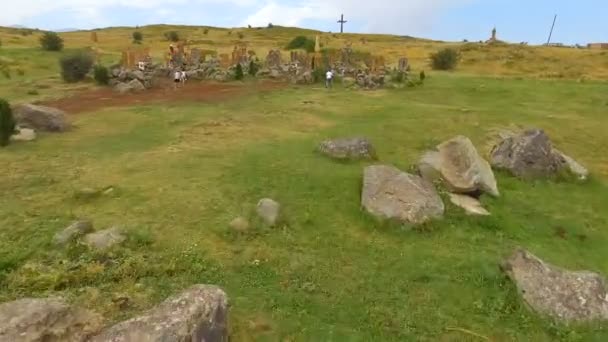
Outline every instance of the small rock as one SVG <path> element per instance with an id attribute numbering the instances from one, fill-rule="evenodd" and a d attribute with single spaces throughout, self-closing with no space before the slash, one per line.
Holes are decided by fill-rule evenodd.
<path id="1" fill-rule="evenodd" d="M 226 293 L 218 287 L 209 285 L 196 285 L 180 294 L 167 299 L 157 307 L 143 315 L 117 324 L 104 330 L 101 334 L 93 338 L 91 342 L 137 342 L 141 341 L 152 342 L 185 341 L 228 342 L 228 301 Z"/>
<path id="2" fill-rule="evenodd" d="M 606 279 L 599 274 L 587 271 L 568 271 L 547 263 L 527 251 L 519 249 L 501 265 L 501 269 L 514 281 L 522 297 L 531 308 L 538 312 L 563 321 L 589 322 L 603 320 L 608 320 L 608 290 Z"/>
<path id="3" fill-rule="evenodd" d="M 238 217 L 233 220 L 232 220 L 229 225 L 231 229 L 235 231 L 240 233 L 245 232 L 249 229 L 249 224 L 248 220 L 242 217 Z"/>
<path id="4" fill-rule="evenodd" d="M 470 215 L 489 216 L 490 214 L 482 205 L 478 200 L 474 198 L 467 195 L 457 194 L 450 194 L 450 201 L 455 205 L 464 209 L 466 213 Z"/>
<path id="5" fill-rule="evenodd" d="M 87 341 L 102 328 L 103 320 L 100 316 L 87 310 L 69 305 L 61 298 L 50 298 L 42 299 L 27 298 L 0 304 L 0 341 L 7 342 L 58 342 L 62 341 L 81 342 Z"/>
<path id="6" fill-rule="evenodd" d="M 95 189 L 89 188 L 82 188 L 75 192 L 74 197 L 78 199 L 84 199 L 84 200 L 96 198 L 96 197 L 100 196 L 100 191 Z"/>
<path id="7" fill-rule="evenodd" d="M 89 233 L 93 232 L 93 225 L 91 221 L 87 220 L 82 220 L 73 223 L 69 226 L 60 232 L 56 233 L 53 239 L 54 244 L 58 246 L 64 246 L 76 238 Z"/>
<path id="8" fill-rule="evenodd" d="M 99 250 L 107 249 L 113 246 L 123 242 L 127 239 L 120 228 L 114 227 L 109 229 L 108 229 L 89 234 L 85 236 L 83 240 L 85 244 L 92 248 Z"/>
<path id="9" fill-rule="evenodd" d="M 368 139 L 359 137 L 355 137 L 351 138 L 342 138 L 324 141 L 320 143 L 318 150 L 323 154 L 335 159 L 344 160 L 356 160 L 361 159 L 376 160 L 377 158 L 376 153 L 374 148 Z"/>
<path id="10" fill-rule="evenodd" d="M 280 209 L 280 204 L 272 199 L 265 198 L 259 201 L 257 205 L 257 213 L 259 217 L 263 220 L 266 225 L 271 226 L 275 226 L 279 217 Z"/>
<path id="11" fill-rule="evenodd" d="M 382 219 L 393 219 L 406 224 L 420 224 L 436 218 L 442 217 L 444 213 L 444 204 L 431 183 L 417 176 L 403 172 L 392 166 L 380 165 L 366 167 L 364 171 L 361 205 L 371 214 Z"/>
<path id="12" fill-rule="evenodd" d="M 562 162 L 568 170 L 571 173 L 577 177 L 581 180 L 585 180 L 589 177 L 589 172 L 587 169 L 572 158 L 557 149 L 553 149 L 554 153 L 558 155 L 561 158 Z"/>
<path id="13" fill-rule="evenodd" d="M 36 135 L 35 130 L 26 128 L 20 128 L 17 133 L 12 135 L 10 139 L 12 141 L 16 142 L 20 141 L 23 142 L 33 141 L 36 139 Z"/>

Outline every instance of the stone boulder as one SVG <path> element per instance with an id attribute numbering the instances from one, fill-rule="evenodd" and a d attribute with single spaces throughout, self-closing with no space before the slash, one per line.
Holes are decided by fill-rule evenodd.
<path id="1" fill-rule="evenodd" d="M 305 71 L 301 73 L 300 73 L 293 78 L 293 83 L 301 85 L 312 84 L 314 81 L 312 74 L 310 71 Z"/>
<path id="2" fill-rule="evenodd" d="M 377 158 L 376 153 L 374 148 L 368 139 L 359 137 L 355 137 L 351 138 L 343 138 L 327 140 L 320 143 L 318 150 L 323 154 L 332 158 L 342 160 L 354 160 L 363 159 L 376 160 Z"/>
<path id="3" fill-rule="evenodd" d="M 35 140 L 37 136 L 35 132 L 35 130 L 27 128 L 18 128 L 15 134 L 13 134 L 10 138 L 11 141 L 16 142 L 24 142 L 33 141 Z"/>
<path id="4" fill-rule="evenodd" d="M 365 167 L 361 200 L 362 207 L 371 214 L 382 219 L 393 219 L 405 224 L 420 224 L 433 219 L 442 217 L 444 212 L 444 204 L 431 183 L 417 176 L 403 172 L 392 166 L 377 165 Z"/>
<path id="5" fill-rule="evenodd" d="M 525 302 L 534 310 L 541 314 L 567 322 L 574 321 L 579 322 L 603 320 L 608 320 L 608 290 L 606 279 L 599 274 L 587 271 L 568 271 L 549 264 L 528 252 L 522 249 L 518 250 L 501 265 L 501 269 L 513 280 Z"/>
<path id="6" fill-rule="evenodd" d="M 479 155 L 474 145 L 467 137 L 462 136 L 458 136 L 437 146 L 437 150 L 425 154 L 419 163 L 419 170 L 421 175 L 428 181 L 433 181 L 439 178 L 444 182 L 446 186 L 451 192 L 464 194 L 471 193 L 484 192 L 494 196 L 499 196 L 496 179 L 489 163 Z"/>
<path id="7" fill-rule="evenodd" d="M 126 237 L 120 228 L 114 227 L 108 229 L 92 233 L 86 235 L 83 240 L 85 244 L 94 249 L 101 250 L 107 249 L 115 245 L 123 243 L 126 239 Z"/>
<path id="8" fill-rule="evenodd" d="M 180 294 L 170 298 L 146 314 L 123 322 L 106 329 L 99 335 L 93 338 L 91 342 L 167 342 L 171 341 L 228 342 L 228 301 L 226 293 L 216 286 L 204 285 L 197 285 Z"/>
<path id="9" fill-rule="evenodd" d="M 478 200 L 474 198 L 467 195 L 457 194 L 451 194 L 449 195 L 451 203 L 465 210 L 468 215 L 489 216 L 490 214 L 482 205 Z"/>
<path id="10" fill-rule="evenodd" d="M 67 130 L 71 127 L 68 122 L 66 113 L 58 109 L 49 107 L 30 104 L 25 104 L 23 105 L 19 105 L 14 108 L 14 112 L 15 120 L 20 127 L 34 129 L 38 131 L 57 132 L 62 132 Z"/>
<path id="11" fill-rule="evenodd" d="M 247 231 L 248 229 L 249 231 L 249 224 L 248 220 L 242 217 L 237 217 L 231 221 L 229 225 L 232 230 L 236 232 L 242 233 Z"/>
<path id="12" fill-rule="evenodd" d="M 93 225 L 91 221 L 87 220 L 81 220 L 71 224 L 71 225 L 59 232 L 54 235 L 53 241 L 55 245 L 60 246 L 65 246 L 71 241 L 79 237 L 89 233 L 93 232 Z"/>
<path id="13" fill-rule="evenodd" d="M 134 70 L 128 73 L 128 78 L 132 80 L 138 80 L 141 82 L 143 82 L 145 78 L 144 72 L 143 72 L 140 70 Z"/>
<path id="14" fill-rule="evenodd" d="M 87 341 L 102 328 L 102 320 L 101 316 L 81 308 L 68 305 L 61 298 L 53 298 L 41 299 L 28 298 L 0 304 L 0 341 L 13 342 L 74 342 Z"/>
<path id="15" fill-rule="evenodd" d="M 587 170 L 568 156 L 553 148 L 551 141 L 544 131 L 539 129 L 531 129 L 519 134 L 507 136 L 492 149 L 491 156 L 491 163 L 494 168 L 507 170 L 513 175 L 524 179 L 550 177 L 555 175 L 562 171 L 569 171 L 579 176 L 579 178 L 586 178 L 588 174 Z"/>
<path id="16" fill-rule="evenodd" d="M 271 226 L 275 226 L 278 220 L 280 213 L 280 204 L 272 199 L 265 198 L 260 200 L 257 205 L 256 211 L 259 217 L 263 220 L 266 225 Z"/>
<path id="17" fill-rule="evenodd" d="M 122 94 L 128 93 L 131 92 L 135 92 L 142 91 L 146 89 L 143 83 L 138 80 L 135 79 L 128 82 L 122 83 L 118 83 L 114 88 L 114 90 Z"/>

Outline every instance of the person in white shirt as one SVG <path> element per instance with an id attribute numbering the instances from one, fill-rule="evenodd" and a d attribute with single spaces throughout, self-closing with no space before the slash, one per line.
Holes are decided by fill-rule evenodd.
<path id="1" fill-rule="evenodd" d="M 181 73 L 180 74 L 180 80 L 183 86 L 184 85 L 185 85 L 187 78 L 187 76 L 185 70 L 182 69 Z"/>
<path id="2" fill-rule="evenodd" d="M 174 73 L 174 89 L 177 89 L 181 80 L 181 71 L 178 69 L 176 69 Z"/>
<path id="3" fill-rule="evenodd" d="M 333 72 L 332 70 L 328 70 L 326 73 L 326 88 L 332 88 L 333 84 L 333 76 L 334 78 Z"/>

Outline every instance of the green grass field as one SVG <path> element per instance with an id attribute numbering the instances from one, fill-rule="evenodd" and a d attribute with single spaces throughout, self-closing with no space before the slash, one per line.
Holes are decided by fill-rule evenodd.
<path id="1" fill-rule="evenodd" d="M 517 246 L 523 246 L 549 262 L 572 269 L 588 269 L 608 275 L 608 160 L 605 150 L 608 145 L 608 84 L 602 82 L 549 81 L 465 76 L 457 74 L 431 73 L 424 88 L 363 92 L 306 87 L 264 92 L 219 103 L 173 103 L 109 109 L 69 116 L 76 128 L 65 134 L 42 134 L 35 143 L 13 144 L 0 152 L 4 172 L 0 185 L 0 302 L 26 296 L 60 295 L 103 314 L 110 322 L 123 319 L 148 309 L 170 295 L 196 283 L 214 283 L 226 289 L 231 301 L 230 327 L 233 341 L 476 341 L 481 339 L 454 329 L 466 329 L 496 341 L 608 341 L 608 326 L 599 324 L 568 327 L 531 313 L 519 298 L 513 285 L 499 272 L 498 263 Z M 469 217 L 450 205 L 445 218 L 412 232 L 371 219 L 359 210 L 363 163 L 336 163 L 313 152 L 318 142 L 328 137 L 362 135 L 369 137 L 376 146 L 381 161 L 408 170 L 425 150 L 460 133 L 471 138 L 481 153 L 488 154 L 495 134 L 504 128 L 544 127 L 558 147 L 588 167 L 594 176 L 586 183 L 542 181 L 523 182 L 501 173 L 497 174 L 502 197 L 482 199 L 493 215 L 486 218 Z M 52 235 L 80 217 L 92 219 L 99 230 L 117 224 L 129 231 L 128 243 L 102 254 L 76 246 L 63 250 L 51 246 Z M 276 229 L 263 228 L 253 215 L 255 205 L 261 197 L 272 197 L 283 205 L 284 223 Z M 247 234 L 231 233 L 227 223 L 240 214 L 255 222 Z M 78 196 L 80 188 L 107 189 L 115 191 L 88 199 Z M 127 295 L 129 305 L 121 308 L 116 299 Z"/>

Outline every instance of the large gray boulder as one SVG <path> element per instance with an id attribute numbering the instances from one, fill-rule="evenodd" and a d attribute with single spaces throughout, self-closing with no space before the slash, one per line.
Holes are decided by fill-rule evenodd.
<path id="1" fill-rule="evenodd" d="M 373 160 L 377 159 L 376 152 L 370 141 L 368 139 L 360 137 L 355 137 L 351 138 L 343 138 L 327 140 L 320 143 L 318 150 L 323 154 L 335 159 L 344 160 L 351 160 L 366 159 Z"/>
<path id="2" fill-rule="evenodd" d="M 143 82 L 145 78 L 145 73 L 140 70 L 134 70 L 128 73 L 128 78 L 138 80 L 142 82 Z"/>
<path id="3" fill-rule="evenodd" d="M 425 154 L 422 158 L 419 164 L 419 170 L 424 179 L 432 182 L 438 178 L 442 179 L 446 186 L 451 192 L 465 194 L 469 193 L 484 192 L 494 196 L 499 196 L 496 179 L 489 163 L 479 155 L 471 140 L 463 136 L 458 136 L 437 146 L 437 150 Z"/>
<path id="4" fill-rule="evenodd" d="M 608 320 L 608 290 L 605 278 L 596 273 L 585 271 L 568 271 L 549 264 L 528 252 L 520 248 L 501 265 L 502 270 L 514 281 L 520 293 L 525 301 L 531 308 L 540 313 L 564 321 L 585 321 Z"/>
<path id="5" fill-rule="evenodd" d="M 65 246 L 71 241 L 83 235 L 93 232 L 93 225 L 91 221 L 87 220 L 81 220 L 73 223 L 69 226 L 61 231 L 55 234 L 53 241 L 55 245 L 60 246 Z"/>
<path id="6" fill-rule="evenodd" d="M 24 105 L 19 105 L 14 108 L 14 114 L 17 124 L 21 127 L 34 129 L 38 131 L 57 132 L 62 132 L 67 130 L 71 127 L 68 122 L 66 113 L 58 109 L 49 107 L 30 104 L 22 104 Z"/>
<path id="7" fill-rule="evenodd" d="M 515 176 L 526 179 L 534 178 L 551 177 L 563 171 L 570 172 L 582 179 L 588 178 L 588 171 L 581 165 L 571 158 L 560 151 L 554 148 L 549 138 L 542 129 L 531 129 L 518 134 L 514 134 L 507 136 L 492 149 L 491 156 L 491 163 L 493 167 L 507 170 Z"/>
<path id="8" fill-rule="evenodd" d="M 104 250 L 116 245 L 120 244 L 126 240 L 126 237 L 121 229 L 117 227 L 113 227 L 108 229 L 92 233 L 86 235 L 83 240 L 85 244 L 94 249 L 100 250 Z"/>
<path id="9" fill-rule="evenodd" d="M 382 219 L 393 219 L 405 224 L 420 224 L 433 219 L 442 217 L 444 212 L 444 204 L 431 183 L 417 176 L 403 172 L 392 166 L 376 165 L 365 168 L 361 201 L 362 207 L 371 214 Z"/>
<path id="10" fill-rule="evenodd" d="M 137 92 L 142 91 L 146 89 L 143 83 L 136 79 L 134 79 L 128 82 L 120 83 L 118 83 L 114 88 L 114 90 L 122 94 L 133 92 Z"/>
<path id="11" fill-rule="evenodd" d="M 102 328 L 102 320 L 101 316 L 81 308 L 68 305 L 61 298 L 53 298 L 41 299 L 28 298 L 0 304 L 0 341 L 5 342 L 76 342 L 87 341 Z"/>
<path id="12" fill-rule="evenodd" d="M 205 342 L 228 342 L 228 301 L 226 293 L 216 286 L 204 285 L 197 285 L 180 294 L 170 298 L 146 314 L 123 322 L 104 330 L 101 334 L 92 339 L 92 342 L 165 342 L 175 341 L 184 342 L 188 341 Z"/>

